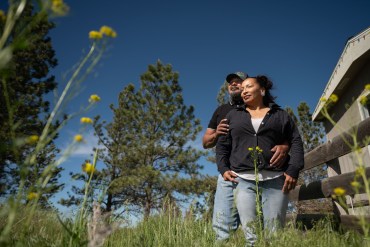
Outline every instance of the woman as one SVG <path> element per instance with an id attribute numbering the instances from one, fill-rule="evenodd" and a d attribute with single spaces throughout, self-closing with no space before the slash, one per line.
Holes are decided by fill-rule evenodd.
<path id="1" fill-rule="evenodd" d="M 251 245 L 255 242 L 256 236 L 250 225 L 256 218 L 256 183 L 255 164 L 258 170 L 258 185 L 263 217 L 264 228 L 274 231 L 278 225 L 283 227 L 288 203 L 288 197 L 287 193 L 295 187 L 299 173 L 304 165 L 304 159 L 303 144 L 297 128 L 288 113 L 275 104 L 274 99 L 270 92 L 273 84 L 266 76 L 248 77 L 242 84 L 242 96 L 245 106 L 230 111 L 226 117 L 229 121 L 229 131 L 228 135 L 220 137 L 216 147 L 216 153 L 218 169 L 225 180 L 236 182 L 235 199 L 245 235 Z M 282 168 L 271 167 L 269 162 L 273 154 L 270 150 L 276 145 L 283 143 L 287 140 L 290 145 L 290 157 Z"/>

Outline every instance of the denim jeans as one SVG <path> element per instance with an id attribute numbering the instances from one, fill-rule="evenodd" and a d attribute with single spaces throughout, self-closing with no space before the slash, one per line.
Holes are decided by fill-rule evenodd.
<path id="1" fill-rule="evenodd" d="M 259 181 L 259 189 L 262 207 L 264 229 L 268 229 L 271 233 L 279 227 L 283 227 L 285 223 L 286 212 L 288 205 L 288 194 L 282 193 L 282 189 L 285 179 L 284 175 L 274 179 L 263 181 Z M 253 245 L 257 238 L 254 230 L 251 226 L 252 222 L 256 219 L 256 188 L 255 181 L 245 180 L 239 177 L 235 179 L 238 181 L 235 191 L 235 200 L 243 230 L 248 244 Z"/>
<path id="2" fill-rule="evenodd" d="M 216 240 L 224 240 L 228 239 L 231 231 L 235 231 L 238 227 L 240 223 L 239 216 L 237 211 L 235 202 L 234 197 L 234 191 L 237 185 L 238 184 L 228 181 L 224 181 L 222 175 L 218 175 L 217 186 L 214 202 L 214 208 L 212 225 L 214 230 L 216 234 Z"/>

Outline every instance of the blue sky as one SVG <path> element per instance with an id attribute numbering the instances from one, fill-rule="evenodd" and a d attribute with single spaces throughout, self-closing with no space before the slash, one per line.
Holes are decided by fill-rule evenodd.
<path id="1" fill-rule="evenodd" d="M 103 25 L 112 26 L 119 35 L 111 44 L 110 48 L 97 68 L 84 84 L 85 89 L 79 95 L 65 110 L 70 114 L 85 104 L 90 94 L 97 93 L 103 100 L 88 116 L 101 115 L 104 120 L 111 121 L 112 114 L 108 106 L 117 102 L 118 93 L 129 83 L 139 84 L 139 76 L 146 71 L 148 65 L 154 63 L 159 59 L 164 63 L 172 64 L 174 70 L 179 72 L 185 103 L 194 106 L 196 117 L 200 119 L 204 131 L 217 104 L 216 96 L 227 74 L 236 71 L 244 71 L 251 75 L 266 74 L 272 78 L 276 89 L 272 91 L 281 106 L 295 107 L 302 101 L 307 102 L 313 111 L 349 37 L 355 35 L 370 26 L 370 0 L 337 1 L 329 0 L 324 1 L 316 0 L 309 1 L 243 0 L 155 1 L 144 0 L 72 1 L 64 0 L 71 8 L 68 16 L 55 19 L 56 27 L 50 34 L 59 64 L 53 72 L 59 80 L 59 91 L 63 88 L 66 82 L 61 76 L 80 60 L 89 47 L 88 32 Z M 79 171 L 81 163 L 91 154 L 91 146 L 85 143 L 63 166 L 67 175 L 69 171 Z M 63 147 L 78 131 L 77 119 L 65 128 L 57 142 Z M 217 175 L 216 166 L 201 160 L 205 168 L 204 172 L 211 175 Z M 90 132 L 87 137 L 91 145 L 95 141 Z M 202 147 L 200 134 L 195 146 Z M 70 184 L 70 178 L 64 175 L 63 180 Z M 71 189 L 69 184 L 65 190 Z"/>

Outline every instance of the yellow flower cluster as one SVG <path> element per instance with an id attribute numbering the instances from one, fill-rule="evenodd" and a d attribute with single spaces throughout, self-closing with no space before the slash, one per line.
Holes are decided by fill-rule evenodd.
<path id="1" fill-rule="evenodd" d="M 117 33 L 110 27 L 106 26 L 102 26 L 100 29 L 100 33 L 101 33 L 107 36 L 108 37 L 115 38 L 117 37 Z"/>
<path id="2" fill-rule="evenodd" d="M 368 97 L 364 96 L 361 96 L 359 102 L 360 100 L 360 104 L 365 105 L 366 105 L 368 101 Z"/>
<path id="3" fill-rule="evenodd" d="M 370 84 L 366 84 L 365 86 L 365 90 L 370 91 Z"/>
<path id="4" fill-rule="evenodd" d="M 90 96 L 89 101 L 91 103 L 97 102 L 101 100 L 101 99 L 98 95 L 94 94 Z"/>
<path id="5" fill-rule="evenodd" d="M 74 136 L 74 140 L 77 142 L 82 142 L 83 140 L 83 136 L 79 134 L 78 134 Z"/>
<path id="6" fill-rule="evenodd" d="M 92 124 L 93 122 L 94 121 L 90 118 L 86 117 L 82 117 L 80 120 L 81 123 L 86 124 Z"/>
<path id="7" fill-rule="evenodd" d="M 356 181 L 352 181 L 351 184 L 352 187 L 355 188 L 359 188 L 360 187 L 360 183 Z"/>
<path id="8" fill-rule="evenodd" d="M 89 38 L 92 39 L 101 39 L 103 37 L 102 33 L 101 33 L 97 31 L 90 31 L 89 34 Z"/>
<path id="9" fill-rule="evenodd" d="M 59 16 L 63 16 L 67 14 L 69 10 L 69 7 L 65 4 L 63 0 L 52 0 L 51 3 L 51 9 L 53 12 L 55 14 Z"/>
<path id="10" fill-rule="evenodd" d="M 331 94 L 329 98 L 324 97 L 324 96 L 320 98 L 320 101 L 324 103 L 336 103 L 338 100 L 339 99 L 337 95 L 335 94 Z"/>
<path id="11" fill-rule="evenodd" d="M 107 26 L 102 26 L 100 29 L 100 31 L 96 31 L 94 30 L 89 32 L 89 38 L 92 39 L 96 40 L 101 39 L 105 36 L 112 38 L 116 38 L 117 36 L 117 34 L 111 27 Z"/>
<path id="12" fill-rule="evenodd" d="M 82 167 L 83 172 L 84 172 L 88 174 L 90 174 L 94 172 L 95 171 L 95 167 L 90 163 L 89 162 L 85 163 Z"/>
<path id="13" fill-rule="evenodd" d="M 6 20 L 6 16 L 4 11 L 2 10 L 0 10 L 0 21 L 4 21 L 3 22 Z"/>
<path id="14" fill-rule="evenodd" d="M 30 201 L 38 198 L 38 194 L 34 192 L 30 192 L 27 196 L 27 199 Z"/>
<path id="15" fill-rule="evenodd" d="M 338 101 L 338 96 L 335 94 L 333 94 L 329 97 L 330 101 L 331 101 L 335 103 Z"/>
<path id="16" fill-rule="evenodd" d="M 38 139 L 39 141 L 39 136 L 37 135 L 32 135 L 28 137 L 26 141 L 28 144 L 32 144 L 37 143 Z"/>
<path id="17" fill-rule="evenodd" d="M 355 171 L 355 175 L 357 176 L 361 176 L 365 174 L 365 170 L 364 166 L 359 166 Z"/>
<path id="18" fill-rule="evenodd" d="M 346 190 L 340 187 L 338 187 L 333 190 L 335 191 L 333 191 L 335 196 L 340 196 L 338 197 L 343 196 L 344 196 L 346 192 Z"/>
<path id="19" fill-rule="evenodd" d="M 262 153 L 264 151 L 258 146 L 257 145 L 255 149 L 251 147 L 248 148 L 249 151 L 253 151 L 256 150 L 258 153 Z"/>

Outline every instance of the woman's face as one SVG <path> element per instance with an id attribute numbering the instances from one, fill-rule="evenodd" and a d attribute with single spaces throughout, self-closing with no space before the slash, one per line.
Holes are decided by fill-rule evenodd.
<path id="1" fill-rule="evenodd" d="M 245 104 L 248 105 L 255 105 L 259 104 L 263 102 L 263 98 L 262 93 L 264 93 L 265 89 L 261 87 L 260 86 L 257 82 L 255 78 L 247 78 L 247 79 L 243 81 L 241 86 L 242 94 L 242 98 Z"/>

